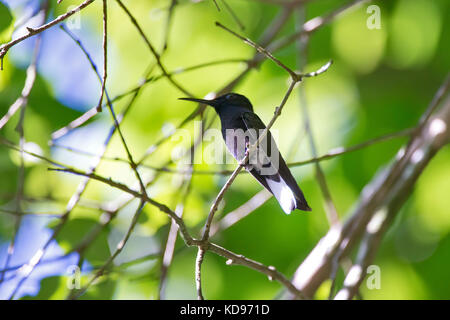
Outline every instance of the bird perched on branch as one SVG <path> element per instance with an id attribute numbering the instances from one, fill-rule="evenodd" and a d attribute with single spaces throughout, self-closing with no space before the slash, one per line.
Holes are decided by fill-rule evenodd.
<path id="1" fill-rule="evenodd" d="M 244 96 L 236 93 L 229 93 L 210 100 L 191 98 L 181 98 L 179 99 L 202 103 L 213 107 L 221 119 L 222 135 L 224 139 L 228 150 L 239 163 L 248 155 L 248 159 L 244 166 L 246 170 L 256 178 L 260 184 L 273 194 L 286 214 L 288 214 L 295 209 L 299 209 L 305 211 L 312 211 L 280 153 L 270 132 L 265 133 L 266 127 L 259 117 L 253 112 L 253 107 L 249 100 Z M 256 148 L 251 147 L 258 143 Z"/>

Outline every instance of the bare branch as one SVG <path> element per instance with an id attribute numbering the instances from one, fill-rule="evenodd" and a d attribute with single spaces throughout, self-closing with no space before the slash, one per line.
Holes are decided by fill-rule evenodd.
<path id="1" fill-rule="evenodd" d="M 240 171 L 241 171 L 244 165 L 244 162 L 241 162 L 234 171 L 220 191 L 211 207 L 208 217 L 205 224 L 204 232 L 202 240 L 206 242 L 209 238 L 209 234 L 211 225 L 214 215 L 218 208 L 218 207 L 226 192 L 228 190 Z"/>
<path id="2" fill-rule="evenodd" d="M 297 73 L 296 73 L 288 67 L 275 57 L 273 56 L 271 52 L 260 46 L 248 38 L 242 36 L 231 30 L 223 25 L 219 22 L 216 22 L 216 26 L 217 26 L 227 31 L 243 41 L 244 43 L 248 44 L 254 48 L 259 52 L 263 54 L 268 58 L 273 61 L 279 66 L 289 73 L 291 77 L 295 82 L 299 81 Z"/>
<path id="3" fill-rule="evenodd" d="M 222 0 L 222 2 L 224 5 L 226 10 L 229 12 L 233 19 L 239 27 L 242 30 L 246 29 L 245 28 L 244 24 L 242 22 L 232 8 L 226 1 L 227 0 Z"/>
<path id="4" fill-rule="evenodd" d="M 107 21 L 107 2 L 106 0 L 102 0 L 103 6 L 103 77 L 101 83 L 102 83 L 100 99 L 97 107 L 97 111 L 100 112 L 102 111 L 102 107 L 103 97 L 105 92 L 107 75 Z"/>
<path id="5" fill-rule="evenodd" d="M 94 173 L 89 173 L 78 170 L 73 168 L 66 167 L 62 169 L 48 169 L 54 171 L 58 171 L 72 173 L 78 175 L 83 176 L 99 181 L 116 188 L 121 190 L 132 195 L 136 198 L 142 199 L 158 208 L 163 212 L 169 215 L 177 223 L 182 235 L 186 237 L 185 240 L 187 244 L 191 244 L 196 243 L 189 235 L 182 219 L 177 216 L 176 213 L 163 204 L 158 202 L 144 194 L 140 194 L 140 193 L 134 190 L 119 182 L 117 182 L 109 178 L 105 178 Z"/>
<path id="6" fill-rule="evenodd" d="M 294 295 L 296 298 L 303 299 L 305 298 L 304 294 L 295 287 L 283 274 L 279 272 L 272 266 L 266 266 L 256 261 L 250 259 L 238 254 L 236 254 L 226 249 L 212 243 L 209 243 L 208 250 L 228 259 L 226 263 L 229 265 L 243 265 L 260 272 L 268 276 L 269 280 L 275 280 L 279 282 L 288 289 L 290 293 Z"/>
<path id="7" fill-rule="evenodd" d="M 0 60 L 2 60 L 10 48 L 19 43 L 30 37 L 38 34 L 52 27 L 65 20 L 74 14 L 78 12 L 96 0 L 86 0 L 77 7 L 59 16 L 53 20 L 37 28 L 33 28 L 27 27 L 28 33 L 18 38 L 11 41 L 0 46 Z"/>
<path id="8" fill-rule="evenodd" d="M 175 8 L 178 3 L 178 0 L 171 0 L 170 3 L 166 20 L 166 26 L 164 32 L 164 39 L 162 51 L 163 52 L 167 49 L 170 32 L 172 21 L 173 16 Z"/>
<path id="9" fill-rule="evenodd" d="M 319 16 L 314 18 L 307 21 L 300 30 L 291 35 L 283 37 L 272 44 L 268 49 L 272 51 L 276 51 L 281 49 L 292 43 L 297 39 L 303 37 L 309 37 L 313 33 L 331 22 L 337 17 L 344 12 L 361 4 L 369 0 L 353 0 L 345 5 L 333 11 L 327 15 L 323 16 Z"/>
<path id="10" fill-rule="evenodd" d="M 175 87 L 188 96 L 192 97 L 193 95 L 174 80 L 170 74 L 168 73 L 166 69 L 162 63 L 160 54 L 156 50 L 147 37 L 140 26 L 135 18 L 121 0 L 115 0 L 119 5 L 128 16 L 133 24 L 136 28 L 146 44 L 155 58 L 158 65 L 161 70 L 165 76 Z"/>
<path id="11" fill-rule="evenodd" d="M 204 256 L 206 250 L 200 246 L 199 247 L 196 260 L 195 275 L 196 284 L 198 301 L 199 300 L 204 300 L 203 293 L 202 294 L 201 275 L 201 266 L 203 262 Z"/>

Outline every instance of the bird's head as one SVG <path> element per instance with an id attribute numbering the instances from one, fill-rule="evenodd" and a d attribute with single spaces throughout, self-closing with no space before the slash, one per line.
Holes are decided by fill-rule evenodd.
<path id="1" fill-rule="evenodd" d="M 182 100 L 192 101 L 206 104 L 214 107 L 217 111 L 221 109 L 223 110 L 229 107 L 240 107 L 248 109 L 249 111 L 253 111 L 253 107 L 249 100 L 245 96 L 235 93 L 228 93 L 211 100 L 192 98 L 179 98 Z"/>

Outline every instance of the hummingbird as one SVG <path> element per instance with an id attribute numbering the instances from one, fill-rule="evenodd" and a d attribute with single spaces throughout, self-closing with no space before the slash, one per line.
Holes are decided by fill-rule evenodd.
<path id="1" fill-rule="evenodd" d="M 269 130 L 266 135 L 259 143 L 255 151 L 250 153 L 247 161 L 243 167 L 266 189 L 273 194 L 286 214 L 290 214 L 295 209 L 299 209 L 305 211 L 311 211 L 311 210 L 301 190 L 280 153 Z M 263 122 L 253 110 L 253 107 L 249 99 L 240 94 L 234 93 L 228 93 L 211 100 L 192 98 L 178 98 L 182 100 L 192 101 L 208 105 L 213 107 L 221 120 L 221 130 L 227 149 L 237 161 L 241 162 L 245 157 L 250 145 L 252 145 L 258 141 L 259 137 L 266 128 Z"/>

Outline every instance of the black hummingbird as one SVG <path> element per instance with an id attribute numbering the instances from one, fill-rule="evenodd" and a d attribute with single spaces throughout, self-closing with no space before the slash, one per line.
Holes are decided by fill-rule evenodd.
<path id="1" fill-rule="evenodd" d="M 269 131 L 265 137 L 260 142 L 256 151 L 249 154 L 249 158 L 244 168 L 257 179 L 259 183 L 275 196 L 284 212 L 288 214 L 295 209 L 307 211 L 312 211 L 279 151 L 272 136 Z M 220 117 L 222 129 L 222 135 L 225 141 L 227 148 L 236 160 L 241 161 L 245 156 L 248 147 L 256 142 L 266 127 L 259 117 L 253 111 L 253 107 L 251 103 L 245 96 L 234 93 L 228 93 L 211 100 L 192 98 L 179 98 L 183 100 L 193 101 L 212 106 Z"/>

